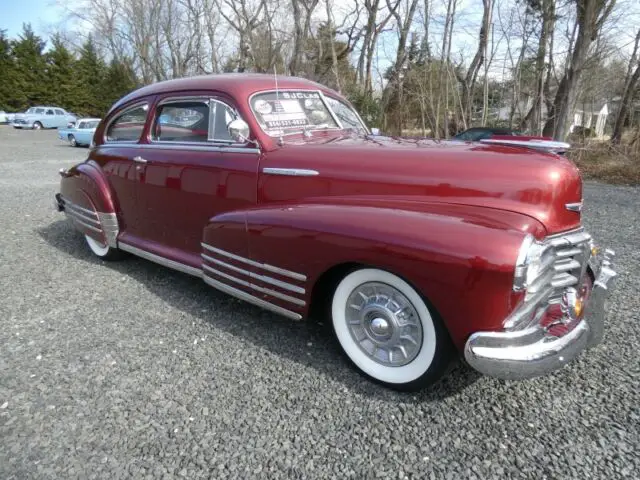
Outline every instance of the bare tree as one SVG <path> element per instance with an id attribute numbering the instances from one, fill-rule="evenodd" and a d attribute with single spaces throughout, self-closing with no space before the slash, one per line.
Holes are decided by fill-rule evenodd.
<path id="1" fill-rule="evenodd" d="M 543 130 L 544 135 L 560 139 L 564 139 L 566 133 L 569 111 L 576 97 L 576 86 L 582 74 L 590 48 L 600 32 L 614 7 L 617 0 L 574 0 L 577 8 L 575 25 L 577 32 L 575 41 L 568 61 L 568 65 L 560 81 Z"/>
<path id="2" fill-rule="evenodd" d="M 482 20 L 479 31 L 479 36 L 478 45 L 474 56 L 467 70 L 465 75 L 458 73 L 458 77 L 462 90 L 462 103 L 463 109 L 462 114 L 464 121 L 468 123 L 471 119 L 472 111 L 472 91 L 476 82 L 479 70 L 486 60 L 488 38 L 493 16 L 493 11 L 495 0 L 482 0 L 483 4 L 483 13 Z"/>
<path id="3" fill-rule="evenodd" d="M 638 57 L 640 42 L 640 28 L 636 35 L 632 54 L 629 63 L 625 80 L 624 92 L 621 99 L 614 126 L 611 142 L 615 144 L 621 142 L 623 128 L 628 116 L 633 99 L 635 90 L 640 79 L 640 58 Z"/>

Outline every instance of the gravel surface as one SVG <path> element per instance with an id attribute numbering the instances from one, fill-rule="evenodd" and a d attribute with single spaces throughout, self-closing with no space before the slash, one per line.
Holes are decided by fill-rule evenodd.
<path id="1" fill-rule="evenodd" d="M 453 479 L 470 478 L 592 479 L 639 478 L 640 466 L 640 367 L 638 359 L 640 304 L 637 287 L 640 276 L 640 190 L 595 184 L 586 185 L 586 226 L 599 241 L 617 251 L 620 279 L 609 303 L 608 328 L 603 344 L 553 376 L 524 382 L 504 382 L 480 376 L 459 365 L 435 388 L 416 394 L 400 394 L 374 385 L 349 368 L 327 330 L 320 325 L 286 320 L 214 291 L 199 280 L 135 258 L 109 265 L 93 258 L 81 238 L 51 206 L 58 184 L 57 170 L 84 159 L 88 150 L 71 148 L 58 142 L 53 131 L 19 131 L 0 125 L 0 471 L 0 479 L 69 478 L 415 478 Z"/>

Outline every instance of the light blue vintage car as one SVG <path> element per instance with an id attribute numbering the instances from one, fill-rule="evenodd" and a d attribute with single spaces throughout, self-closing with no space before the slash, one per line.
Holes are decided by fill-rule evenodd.
<path id="1" fill-rule="evenodd" d="M 58 136 L 60 140 L 68 142 L 71 147 L 84 146 L 90 146 L 96 129 L 100 121 L 98 118 L 79 118 L 73 127 L 58 128 Z"/>
<path id="2" fill-rule="evenodd" d="M 53 128 L 66 127 L 68 123 L 76 121 L 76 117 L 67 112 L 63 109 L 58 107 L 44 106 L 30 107 L 25 113 L 16 114 L 13 120 L 12 124 L 14 128 L 38 130 L 44 128 Z"/>

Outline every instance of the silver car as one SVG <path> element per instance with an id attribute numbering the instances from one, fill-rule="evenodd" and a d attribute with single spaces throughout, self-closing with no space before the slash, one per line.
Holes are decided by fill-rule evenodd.
<path id="1" fill-rule="evenodd" d="M 29 108 L 25 113 L 16 114 L 13 120 L 12 124 L 14 128 L 38 130 L 44 128 L 53 128 L 66 127 L 69 122 L 76 122 L 76 117 L 70 114 L 63 109 L 58 107 L 46 106 L 37 106 Z"/>

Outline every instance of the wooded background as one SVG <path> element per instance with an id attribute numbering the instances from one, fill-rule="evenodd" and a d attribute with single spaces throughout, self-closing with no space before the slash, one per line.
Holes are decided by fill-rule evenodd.
<path id="1" fill-rule="evenodd" d="M 138 86 L 170 78 L 222 72 L 266 72 L 310 78 L 337 89 L 352 101 L 369 125 L 390 133 L 411 133 L 444 138 L 473 125 L 509 126 L 530 133 L 566 138 L 575 108 L 609 103 L 611 111 L 607 132 L 618 143 L 624 129 L 635 126 L 640 72 L 640 9 L 636 0 L 82 0 L 71 3 L 58 2 L 65 10 L 65 25 L 58 25 L 46 41 L 27 25 L 15 39 L 0 30 L 0 110 L 17 111 L 31 105 L 52 103 L 84 115 L 101 116 L 115 100 Z"/>

